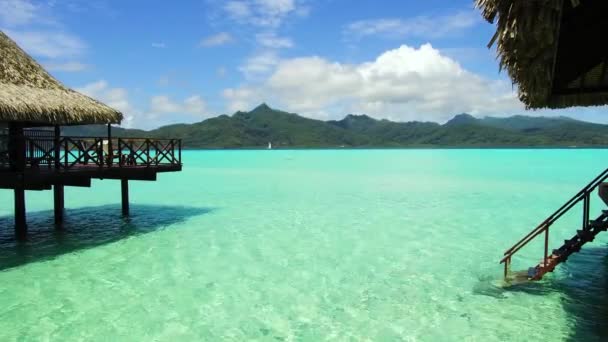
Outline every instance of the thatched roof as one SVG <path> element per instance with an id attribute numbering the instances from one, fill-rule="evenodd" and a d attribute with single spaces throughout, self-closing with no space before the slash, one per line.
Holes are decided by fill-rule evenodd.
<path id="1" fill-rule="evenodd" d="M 0 30 L 0 122 L 8 122 L 12 121 L 21 122 L 27 125 L 69 125 L 119 123 L 122 119 L 121 113 L 89 97 L 67 88 L 54 78 L 32 58 Z"/>
<path id="2" fill-rule="evenodd" d="M 605 42 L 605 34 L 608 30 L 608 21 L 605 16 L 608 11 L 608 1 L 600 0 L 476 0 L 477 7 L 481 8 L 484 16 L 490 22 L 497 21 L 497 31 L 490 44 L 496 43 L 501 67 L 507 70 L 514 83 L 518 84 L 520 100 L 529 108 L 561 108 L 573 106 L 588 106 L 608 104 L 608 46 Z"/>

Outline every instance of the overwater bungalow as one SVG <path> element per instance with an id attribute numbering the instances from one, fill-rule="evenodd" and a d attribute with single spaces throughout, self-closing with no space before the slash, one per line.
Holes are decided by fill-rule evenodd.
<path id="1" fill-rule="evenodd" d="M 100 102 L 64 86 L 51 75 L 4 33 L 0 32 L 0 188 L 14 190 L 15 233 L 18 238 L 25 238 L 27 233 L 25 197 L 26 190 L 54 190 L 54 220 L 59 225 L 63 221 L 64 201 L 64 186 L 90 187 L 92 179 L 115 179 L 121 181 L 123 215 L 129 215 L 128 180 L 155 181 L 158 173 L 181 171 L 181 141 L 177 139 L 128 138 L 112 136 L 112 124 L 119 124 L 124 117 L 120 112 Z M 90 124 L 107 125 L 107 135 L 94 137 L 74 137 L 61 135 L 61 126 L 86 125 Z"/>
<path id="2" fill-rule="evenodd" d="M 608 20 L 604 17 L 608 10 L 608 2 L 588 0 L 554 0 L 532 1 L 496 0 L 477 0 L 476 4 L 489 22 L 496 23 L 497 29 L 489 45 L 496 44 L 501 68 L 506 69 L 513 82 L 518 85 L 519 97 L 528 109 L 551 108 L 562 108 L 578 106 L 596 106 L 608 104 L 608 46 L 603 43 L 604 35 L 608 30 Z M 590 219 L 590 198 L 601 184 L 608 178 L 608 169 L 599 175 L 532 231 L 504 253 L 504 275 L 508 278 L 512 258 L 519 250 L 537 237 L 544 238 L 544 249 L 542 258 L 539 264 L 528 269 L 526 276 L 532 280 L 539 280 L 587 243 L 594 240 L 595 236 L 608 228 L 608 214 L 603 212 L 595 219 Z M 582 226 L 559 248 L 549 251 L 550 227 L 566 213 L 581 208 Z"/>

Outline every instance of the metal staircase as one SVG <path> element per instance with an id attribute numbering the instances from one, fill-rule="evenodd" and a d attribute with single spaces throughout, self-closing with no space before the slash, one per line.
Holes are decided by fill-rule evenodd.
<path id="1" fill-rule="evenodd" d="M 590 196 L 608 177 L 608 169 L 600 174 L 555 212 L 513 246 L 505 251 L 503 259 L 499 262 L 504 263 L 504 276 L 506 280 L 509 276 L 511 263 L 513 256 L 526 245 L 539 236 L 544 235 L 544 254 L 543 258 L 538 265 L 529 268 L 527 272 L 527 278 L 534 281 L 542 279 L 545 274 L 553 271 L 557 265 L 567 260 L 569 256 L 574 253 L 579 252 L 583 245 L 594 240 L 599 233 L 608 229 L 608 211 L 603 211 L 601 215 L 594 220 L 590 220 Z M 564 215 L 575 207 L 579 202 L 583 202 L 582 222 L 582 226 L 572 238 L 564 241 L 564 244 L 559 248 L 554 250 L 549 255 L 549 235 L 550 227 Z"/>

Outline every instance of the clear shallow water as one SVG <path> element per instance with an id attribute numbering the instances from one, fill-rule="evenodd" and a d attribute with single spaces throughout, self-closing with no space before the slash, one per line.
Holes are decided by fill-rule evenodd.
<path id="1" fill-rule="evenodd" d="M 498 262 L 502 253 L 606 167 L 607 150 L 426 150 L 320 151 L 217 151 L 185 152 L 185 172 L 161 175 L 156 183 L 135 182 L 131 183 L 132 219 L 120 219 L 118 181 L 95 181 L 91 189 L 66 189 L 67 222 L 63 233 L 52 229 L 52 192 L 27 192 L 31 239 L 23 245 L 12 241 L 12 197 L 9 191 L 0 191 L 0 340 L 308 340 L 388 340 L 455 341 L 599 340 L 608 338 L 608 330 L 603 324 L 608 314 L 608 262 L 607 235 L 599 238 L 543 282 L 505 290 L 499 288 L 502 270 Z M 551 230 L 552 247 L 573 233 L 581 219 L 575 212 Z M 513 269 L 524 269 L 541 260 L 541 243 L 526 248 L 514 262 Z M 592 209 L 601 210 L 596 200 Z"/>

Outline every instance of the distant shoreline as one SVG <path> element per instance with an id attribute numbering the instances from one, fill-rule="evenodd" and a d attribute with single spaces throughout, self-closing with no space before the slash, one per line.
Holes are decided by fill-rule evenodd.
<path id="1" fill-rule="evenodd" d="M 608 147 L 608 125 L 585 122 L 565 117 L 550 118 L 521 116 L 477 118 L 467 114 L 460 114 L 443 124 L 432 122 L 396 122 L 378 119 L 365 115 L 347 115 L 342 119 L 325 121 L 313 119 L 274 109 L 263 104 L 248 112 L 237 112 L 231 116 L 225 115 L 207 119 L 199 123 L 170 125 L 146 132 L 134 129 L 114 128 L 114 137 L 136 137 L 182 139 L 182 147 L 190 149 L 218 150 L 222 149 L 253 150 L 266 149 L 270 143 L 273 148 L 284 149 L 461 149 L 562 149 L 585 148 L 602 149 Z M 85 127 L 66 127 L 63 135 L 88 136 L 105 136 L 108 127 L 98 125 Z"/>
<path id="2" fill-rule="evenodd" d="M 482 147 L 480 146 L 471 147 L 453 146 L 455 147 L 444 146 L 446 147 L 287 147 L 281 148 L 281 147 L 270 149 L 259 147 L 241 147 L 219 148 L 193 148 L 183 147 L 183 151 L 280 151 L 321 150 L 593 150 L 608 149 L 608 146 L 578 146 L 574 147 L 558 146 L 504 146 Z"/>

